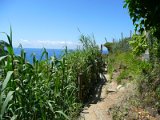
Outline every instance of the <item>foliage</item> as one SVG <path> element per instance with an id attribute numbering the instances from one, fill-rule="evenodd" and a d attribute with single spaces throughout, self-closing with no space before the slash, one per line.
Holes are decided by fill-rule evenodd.
<path id="1" fill-rule="evenodd" d="M 136 29 L 138 29 L 139 26 L 139 31 L 143 32 L 145 28 L 146 31 L 147 29 L 147 31 L 152 29 L 154 34 L 154 36 L 156 36 L 159 40 L 160 36 L 160 33 L 159 35 L 160 29 L 160 18 L 159 14 L 160 10 L 160 1 L 158 0 L 151 1 L 149 0 L 125 0 L 125 2 L 124 7 L 128 7 L 130 16 Z"/>
<path id="2" fill-rule="evenodd" d="M 103 63 L 101 55 L 98 47 L 95 42 L 94 38 L 92 38 L 88 36 L 81 35 L 80 42 L 81 40 L 82 45 L 82 49 L 77 49 L 79 50 L 74 51 L 67 56 L 68 61 L 67 61 L 70 67 L 71 66 L 73 70 L 73 71 L 76 75 L 78 74 L 82 74 L 83 76 L 83 80 L 82 84 L 84 84 L 83 87 L 83 92 L 84 98 L 82 99 L 87 99 L 89 97 L 90 91 L 91 93 L 94 88 L 94 85 L 97 83 L 100 78 L 99 77 L 99 73 L 102 73 L 102 67 Z"/>
<path id="3" fill-rule="evenodd" d="M 132 50 L 134 54 L 139 56 L 140 55 L 143 53 L 145 53 L 146 49 L 147 51 L 148 45 L 147 40 L 145 34 L 139 35 L 135 34 L 132 36 L 132 40 L 128 43 L 131 45 L 132 49 Z"/>
<path id="4" fill-rule="evenodd" d="M 151 63 L 146 61 L 142 61 L 140 57 L 139 56 L 135 56 L 132 51 L 129 51 L 125 52 L 118 48 L 116 53 L 109 54 L 108 59 L 108 72 L 112 75 L 116 75 L 114 77 L 118 84 L 125 84 L 131 81 L 133 81 L 134 84 L 131 84 L 133 87 L 136 83 L 136 88 L 138 88 L 138 92 L 133 91 L 137 94 L 135 96 L 131 97 L 130 96 L 128 100 L 123 100 L 128 102 L 130 102 L 126 104 L 126 102 L 120 102 L 123 104 L 119 105 L 114 106 L 116 107 L 111 108 L 111 112 L 113 119 L 118 119 L 116 120 L 123 119 L 137 119 L 138 113 L 139 112 L 135 112 L 136 109 L 141 107 L 143 108 L 147 107 L 154 108 L 156 107 L 158 110 L 160 107 L 159 99 L 160 97 L 160 82 L 159 77 L 160 79 L 159 73 L 160 68 L 158 64 L 155 64 L 154 68 L 153 70 L 152 65 Z M 139 39 L 145 42 L 140 44 L 144 44 L 146 41 L 142 38 L 147 36 L 135 35 L 134 34 L 132 39 L 133 39 Z M 141 50 L 141 46 L 135 45 L 135 47 L 139 47 L 135 50 Z M 131 43 L 132 47 L 133 49 L 133 43 Z M 132 40 L 128 42 L 133 42 L 133 40 Z M 143 51 L 138 51 L 140 52 L 139 54 Z M 135 104 L 139 103 L 138 104 L 138 105 Z"/>
<path id="5" fill-rule="evenodd" d="M 141 0 L 125 0 L 125 2 L 124 7 L 128 7 L 131 19 L 132 19 L 134 26 L 135 24 L 136 31 L 138 28 L 141 33 L 145 30 L 147 32 L 146 37 L 146 38 L 144 38 L 142 33 L 141 37 L 136 36 L 137 39 L 136 40 L 134 43 L 134 48 L 138 48 L 134 51 L 139 54 L 140 53 L 146 49 L 146 44 L 147 46 L 148 44 L 150 59 L 150 63 L 143 68 L 142 69 L 143 73 L 138 81 L 139 91 L 141 95 L 144 105 L 147 106 L 149 105 L 153 107 L 157 107 L 158 110 L 160 106 L 159 102 L 160 82 L 160 78 L 159 74 L 160 70 L 159 64 L 160 58 L 160 21 L 160 14 L 159 16 L 160 8 L 160 1 L 156 0 L 152 1 L 148 0 L 147 1 Z M 146 39 L 147 37 L 147 45 L 146 43 Z"/>
<path id="6" fill-rule="evenodd" d="M 130 37 L 126 37 L 126 38 L 119 40 L 121 41 L 115 42 L 114 51 L 115 52 L 119 52 L 117 51 L 122 52 L 126 52 L 130 50 L 129 40 L 130 42 L 131 38 Z"/>
<path id="7" fill-rule="evenodd" d="M 137 66 L 137 64 L 139 65 L 140 64 L 140 60 L 134 56 L 131 52 L 130 47 L 131 49 L 129 42 L 131 42 L 131 39 L 130 38 L 126 38 L 118 42 L 116 42 L 114 43 L 114 47 L 113 47 L 114 52 L 108 55 L 107 61 L 108 63 L 108 71 L 110 75 L 111 79 L 113 74 L 113 73 L 118 71 L 119 72 L 120 72 L 117 78 L 117 82 L 119 83 L 123 82 L 124 84 L 123 79 L 133 79 L 138 75 L 140 74 L 140 70 L 139 66 Z"/>
<path id="8" fill-rule="evenodd" d="M 147 1 L 143 0 L 125 0 L 125 2 L 124 7 L 128 7 L 130 16 L 132 20 L 136 30 L 138 29 L 141 33 L 145 30 L 146 32 L 150 32 L 148 33 L 157 39 L 148 39 L 149 51 L 149 53 L 152 55 L 150 56 L 151 60 L 150 60 L 153 64 L 154 60 L 152 58 L 152 57 L 154 54 L 153 50 L 155 45 L 156 45 L 157 51 L 155 52 L 158 59 L 156 60 L 160 61 L 160 28 L 160 14 L 159 16 L 160 8 L 160 1 L 156 0 L 152 1 L 148 0 Z"/>
<path id="9" fill-rule="evenodd" d="M 76 115 L 80 111 L 81 103 L 77 95 L 79 91 L 79 87 L 77 81 L 80 71 L 85 75 L 84 94 L 89 95 L 89 92 L 93 86 L 95 79 L 91 79 L 95 74 L 99 74 L 101 66 L 100 63 L 100 53 L 95 41 L 90 38 L 83 35 L 81 37 L 83 48 L 69 53 L 66 47 L 65 52 L 61 59 L 57 59 L 56 56 L 48 57 L 48 53 L 45 48 L 41 57 L 45 59 L 37 60 L 36 55 L 32 54 L 32 64 L 26 61 L 26 52 L 21 48 L 21 56 L 16 56 L 13 49 L 12 44 L 12 30 L 9 35 L 5 33 L 3 33 L 7 36 L 8 42 L 5 47 L 8 53 L 6 56 L 0 57 L 0 83 L 2 83 L 1 96 L 1 104 L 3 109 L 1 109 L 1 119 L 9 119 L 34 120 L 40 119 L 47 120 L 57 119 L 61 120 L 66 119 L 70 119 Z M 14 72 L 8 72 L 12 70 Z M 92 69 L 89 67 L 92 66 Z"/>
<path id="10" fill-rule="evenodd" d="M 9 102 L 12 100 L 14 91 L 9 91 L 7 95 L 5 95 L 5 90 L 7 87 L 7 85 L 10 79 L 12 74 L 13 74 L 13 71 L 8 71 L 7 75 L 4 81 L 3 80 L 3 84 L 2 82 L 1 84 L 0 88 L 1 86 L 0 95 L 0 119 L 2 120 L 5 112 L 6 112 L 8 108 L 7 107 Z M 14 117 L 13 115 L 12 119 Z"/>
<path id="11" fill-rule="evenodd" d="M 7 42 L 0 40 L 0 56 L 3 56 L 7 54 L 7 51 L 5 50 L 5 46 L 7 46 Z"/>
<path id="12" fill-rule="evenodd" d="M 121 40 L 120 41 L 111 43 L 112 42 L 107 42 L 103 45 L 109 50 L 109 53 L 114 53 L 120 51 L 118 52 L 126 51 L 130 50 L 129 42 L 127 41 L 130 41 L 130 38 L 125 38 Z"/>
<path id="13" fill-rule="evenodd" d="M 113 44 L 115 43 L 107 42 L 103 45 L 108 49 L 109 53 L 112 53 L 113 49 Z"/>
<path id="14" fill-rule="evenodd" d="M 108 71 L 112 78 L 113 71 L 114 72 L 119 72 L 119 73 L 116 79 L 118 83 L 125 83 L 127 79 L 128 80 L 130 81 L 136 79 L 141 73 L 141 65 L 144 64 L 129 51 L 128 52 L 124 52 L 111 54 L 109 56 L 109 63 L 108 61 L 109 66 L 108 67 Z"/>
<path id="15" fill-rule="evenodd" d="M 117 52 L 116 52 L 109 54 L 108 59 L 108 71 L 111 76 L 116 75 L 110 80 L 115 80 L 120 84 L 125 84 L 132 81 L 131 87 L 132 86 L 133 88 L 134 84 L 135 84 L 138 89 L 138 92 L 134 91 L 133 92 L 137 95 L 126 97 L 128 98 L 123 101 L 125 102 L 122 101 L 120 105 L 118 104 L 111 108 L 110 111 L 111 109 L 112 118 L 116 120 L 123 119 L 138 119 L 138 114 L 137 110 L 136 113 L 135 111 L 142 107 L 142 108 L 146 107 L 155 108 L 159 108 L 160 106 L 159 100 L 160 92 L 159 94 L 160 88 L 160 82 L 159 77 L 160 79 L 159 73 L 160 67 L 157 66 L 153 67 L 157 69 L 152 70 L 152 65 L 151 63 L 146 61 L 142 61 L 140 57 L 138 55 L 142 53 L 142 51 L 140 51 L 142 46 L 141 45 L 146 43 L 145 38 L 146 40 L 146 36 L 138 35 L 133 35 L 133 39 L 129 41 L 132 49 L 134 49 L 139 52 L 135 57 L 135 52 L 134 52 L 130 50 L 126 51 L 122 51 L 121 47 L 117 47 Z M 135 45 L 137 41 L 141 41 L 140 46 L 136 45 Z M 132 91 L 131 93 L 128 94 L 132 94 Z M 116 45 L 119 46 L 121 45 Z"/>
<path id="16" fill-rule="evenodd" d="M 138 86 L 138 90 L 140 94 L 140 98 L 143 99 L 143 106 L 151 107 L 159 109 L 160 105 L 159 100 L 160 92 L 159 94 L 160 85 L 160 81 L 159 77 L 160 78 L 159 74 L 160 70 L 160 66 L 158 64 L 153 68 L 151 63 L 150 65 L 149 62 L 147 66 L 146 64 L 143 68 L 143 73 L 140 78 L 137 82 Z"/>

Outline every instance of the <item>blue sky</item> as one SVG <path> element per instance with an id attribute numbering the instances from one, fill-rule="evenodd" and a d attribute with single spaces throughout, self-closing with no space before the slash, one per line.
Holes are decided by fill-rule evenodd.
<path id="1" fill-rule="evenodd" d="M 21 43 L 23 47 L 32 48 L 36 47 L 37 48 L 45 47 L 48 48 L 63 48 L 66 44 L 70 48 L 75 48 L 79 43 L 80 31 L 79 33 L 78 28 L 80 29 L 81 33 L 92 35 L 94 34 L 97 44 L 101 44 L 105 43 L 105 36 L 109 42 L 113 39 L 119 39 L 121 36 L 121 32 L 123 32 L 124 36 L 129 36 L 131 30 L 133 31 L 134 29 L 128 13 L 128 10 L 123 8 L 123 0 L 0 0 L 0 32 L 9 32 L 9 27 L 11 23 L 13 31 L 13 41 L 15 48 Z M 1 35 L 0 38 L 5 40 L 5 37 Z"/>

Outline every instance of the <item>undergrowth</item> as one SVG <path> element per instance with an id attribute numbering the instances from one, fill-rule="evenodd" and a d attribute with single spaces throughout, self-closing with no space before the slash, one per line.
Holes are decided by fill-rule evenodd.
<path id="1" fill-rule="evenodd" d="M 119 74 L 117 78 L 118 79 L 116 79 L 119 84 L 122 83 L 128 82 L 126 80 L 130 81 L 134 80 L 139 76 L 141 72 L 141 67 L 146 63 L 143 63 L 140 59 L 135 56 L 129 51 L 127 52 L 113 53 L 108 56 L 108 71 L 110 75 L 111 79 L 114 72 L 119 72 Z"/>
<path id="2" fill-rule="evenodd" d="M 142 57 L 140 56 L 135 55 L 131 50 L 126 51 L 122 51 L 119 47 L 118 49 L 120 49 L 119 52 L 113 52 L 108 55 L 108 71 L 112 79 L 113 74 L 118 71 L 118 77 L 116 77 L 116 81 L 120 84 L 124 84 L 128 82 L 133 81 L 132 84 L 136 85 L 136 89 L 134 90 L 135 94 L 136 95 L 132 96 L 124 101 L 119 105 L 115 105 L 112 110 L 112 116 L 114 120 L 125 119 L 129 120 L 132 119 L 148 119 L 158 117 L 157 119 L 160 119 L 160 73 L 160 67 L 159 63 L 155 60 L 155 62 L 151 61 L 146 61 L 142 60 Z"/>

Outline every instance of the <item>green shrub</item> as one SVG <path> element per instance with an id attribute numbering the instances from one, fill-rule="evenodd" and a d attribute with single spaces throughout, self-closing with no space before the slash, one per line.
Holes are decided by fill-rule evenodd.
<path id="1" fill-rule="evenodd" d="M 142 61 L 137 57 L 132 54 L 132 52 L 128 51 L 129 52 L 125 52 L 113 53 L 108 56 L 108 71 L 111 77 L 112 77 L 113 73 L 113 72 L 117 72 L 119 71 L 118 77 L 117 78 L 117 82 L 119 83 L 123 82 L 124 79 L 129 80 L 129 81 L 137 79 L 137 77 L 141 74 L 142 70 L 142 66 L 144 65 L 144 62 Z M 126 82 L 125 80 L 124 82 Z"/>

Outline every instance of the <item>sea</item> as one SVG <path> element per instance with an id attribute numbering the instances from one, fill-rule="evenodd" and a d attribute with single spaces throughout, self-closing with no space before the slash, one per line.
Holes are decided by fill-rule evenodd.
<path id="1" fill-rule="evenodd" d="M 32 59 L 33 61 L 33 56 L 31 55 L 35 54 L 37 60 L 40 60 L 41 56 L 43 52 L 43 49 L 37 48 L 23 48 L 26 53 L 26 60 L 31 63 L 33 63 Z M 58 59 L 62 57 L 64 53 L 64 49 L 46 49 L 48 53 L 48 55 L 49 57 L 54 56 L 56 56 Z M 21 53 L 21 48 L 14 48 L 14 52 L 16 55 L 20 55 Z M 108 50 L 104 50 L 103 49 L 102 54 L 108 54 Z M 73 49 L 69 49 L 68 51 L 75 51 Z M 43 58 L 44 60 L 44 57 Z"/>
<path id="2" fill-rule="evenodd" d="M 37 60 L 40 60 L 43 52 L 45 50 L 38 48 L 23 48 L 26 53 L 26 59 L 28 62 L 33 63 L 32 59 L 33 61 L 33 53 L 35 55 Z M 46 49 L 48 53 L 48 55 L 49 57 L 54 56 L 56 56 L 58 58 L 62 57 L 62 56 L 64 53 L 64 49 Z M 20 55 L 21 53 L 21 48 L 14 48 L 14 51 L 15 55 Z M 43 58 L 44 60 L 44 57 Z"/>

